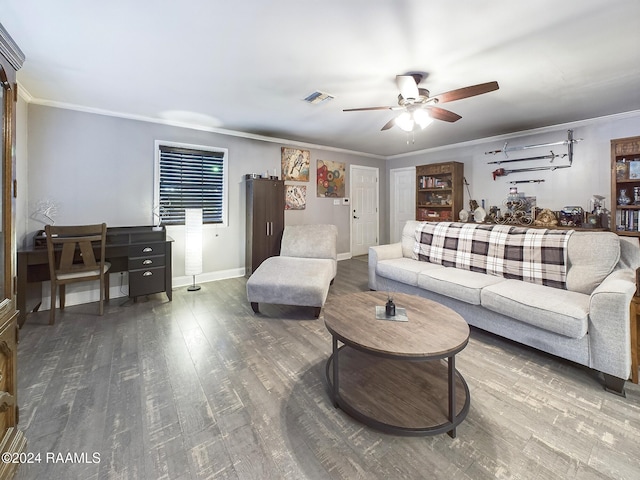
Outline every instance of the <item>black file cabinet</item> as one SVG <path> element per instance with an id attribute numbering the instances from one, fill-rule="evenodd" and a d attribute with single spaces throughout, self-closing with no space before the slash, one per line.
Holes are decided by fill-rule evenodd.
<path id="1" fill-rule="evenodd" d="M 151 227 L 115 227 L 110 229 L 111 239 L 108 238 L 107 242 L 127 246 L 126 266 L 129 276 L 129 297 L 134 298 L 145 295 L 165 292 L 171 301 L 171 239 L 167 239 L 165 228 L 158 229 Z"/>
<path id="2" fill-rule="evenodd" d="M 166 291 L 165 278 L 166 268 L 166 242 L 149 240 L 143 243 L 130 246 L 128 260 L 129 284 L 129 296 L 133 298 L 143 295 L 147 295 L 155 293 Z"/>

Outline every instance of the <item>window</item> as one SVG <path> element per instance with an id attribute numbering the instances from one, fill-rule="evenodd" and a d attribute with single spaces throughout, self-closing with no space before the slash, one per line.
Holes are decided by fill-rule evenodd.
<path id="1" fill-rule="evenodd" d="M 154 214 L 159 215 L 164 225 L 185 225 L 185 208 L 203 208 L 203 223 L 227 225 L 227 150 L 208 147 L 160 142 L 156 142 L 157 161 L 156 176 L 156 189 Z"/>

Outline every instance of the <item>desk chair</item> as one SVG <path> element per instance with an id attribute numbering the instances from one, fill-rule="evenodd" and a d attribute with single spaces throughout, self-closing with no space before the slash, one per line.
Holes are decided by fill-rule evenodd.
<path id="1" fill-rule="evenodd" d="M 46 225 L 45 228 L 51 284 L 51 304 L 49 325 L 53 325 L 55 321 L 55 314 L 56 298 L 58 287 L 60 292 L 60 310 L 64 309 L 65 303 L 65 288 L 67 284 L 95 280 L 100 280 L 100 294 L 99 313 L 103 316 L 103 299 L 109 300 L 109 277 L 107 273 L 111 265 L 105 259 L 106 223 L 93 225 L 71 226 L 60 226 Z M 99 258 L 97 261 L 93 248 L 99 248 Z"/>

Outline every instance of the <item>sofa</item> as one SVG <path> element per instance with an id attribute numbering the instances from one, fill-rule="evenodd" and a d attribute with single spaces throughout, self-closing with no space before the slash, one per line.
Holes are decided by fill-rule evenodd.
<path id="1" fill-rule="evenodd" d="M 370 247 L 368 259 L 369 289 L 414 294 L 445 304 L 463 316 L 470 325 L 602 372 L 606 390 L 622 395 L 631 369 L 630 324 L 630 302 L 636 289 L 635 272 L 640 265 L 640 247 L 636 238 L 620 237 L 612 232 L 551 230 L 499 225 L 407 221 L 399 243 Z M 543 263 L 546 257 L 552 265 L 549 277 L 540 274 L 540 264 L 520 266 L 519 272 L 507 269 L 508 255 L 523 257 L 534 258 Z M 517 253 L 506 254 L 505 240 L 512 236 L 520 238 L 524 245 Z M 541 242 L 542 236 L 560 246 L 552 248 Z"/>
<path id="2" fill-rule="evenodd" d="M 327 297 L 329 289 L 337 272 L 337 227 L 333 225 L 315 225 L 285 226 L 279 256 L 270 257 L 263 261 L 248 279 L 246 286 L 248 300 L 254 312 L 259 313 L 259 303 L 306 306 L 313 307 L 314 317 L 318 318 Z"/>

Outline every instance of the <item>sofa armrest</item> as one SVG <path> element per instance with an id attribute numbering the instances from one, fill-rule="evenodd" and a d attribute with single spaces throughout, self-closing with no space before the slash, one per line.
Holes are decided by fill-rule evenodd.
<path id="1" fill-rule="evenodd" d="M 378 291 L 376 279 L 376 266 L 379 261 L 384 260 L 398 258 L 403 258 L 401 242 L 398 243 L 383 245 L 369 247 L 368 258 L 369 289 Z"/>
<path id="2" fill-rule="evenodd" d="M 612 272 L 592 293 L 590 297 L 589 318 L 589 326 L 588 331 L 591 347 L 592 368 L 624 379 L 628 378 L 631 366 L 630 339 L 630 303 L 636 289 L 634 271 L 629 268 Z"/>

